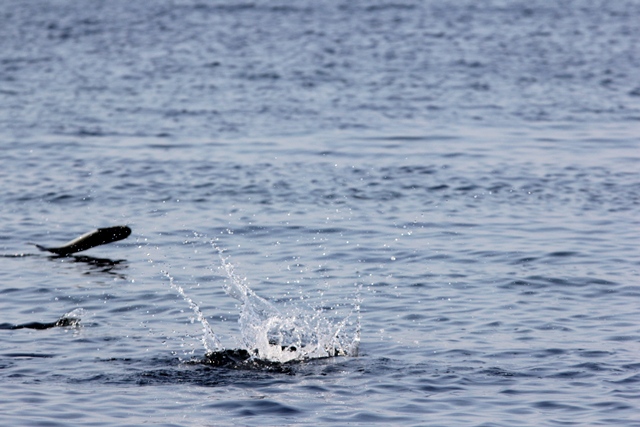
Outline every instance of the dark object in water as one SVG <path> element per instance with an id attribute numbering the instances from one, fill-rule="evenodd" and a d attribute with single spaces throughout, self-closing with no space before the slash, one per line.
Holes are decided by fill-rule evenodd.
<path id="1" fill-rule="evenodd" d="M 242 364 L 248 361 L 252 356 L 249 351 L 242 349 L 226 349 L 224 350 L 207 353 L 203 362 L 208 365 L 230 367 Z"/>
<path id="2" fill-rule="evenodd" d="M 59 247 L 47 247 L 36 244 L 38 248 L 44 251 L 48 251 L 59 255 L 64 256 L 79 252 L 101 245 L 106 244 L 127 238 L 131 233 L 131 229 L 127 226 L 112 226 L 114 227 L 101 228 L 85 234 Z"/>
<path id="3" fill-rule="evenodd" d="M 226 349 L 223 350 L 207 353 L 203 360 L 197 361 L 195 363 L 211 366 L 230 369 L 241 370 L 263 370 L 271 372 L 276 372 L 286 374 L 293 374 L 296 362 L 288 362 L 282 363 L 269 361 L 256 358 L 258 351 L 251 352 L 244 349 Z"/>
<path id="4" fill-rule="evenodd" d="M 266 367 L 280 365 L 279 363 L 267 361 L 256 358 L 254 357 L 258 355 L 258 350 L 253 350 L 253 352 L 243 349 L 227 349 L 223 350 L 207 353 L 205 357 L 204 364 L 215 366 L 236 367 L 243 364 L 250 367 Z M 297 350 L 295 346 L 280 346 L 283 351 L 287 350 L 292 352 Z"/>
<path id="5" fill-rule="evenodd" d="M 61 327 L 76 326 L 80 322 L 80 318 L 64 317 L 64 316 L 57 320 L 58 321 L 48 323 L 32 322 L 17 325 L 13 324 L 7 323 L 0 324 L 0 329 L 10 330 L 25 329 L 43 330 L 52 328 L 57 327 Z"/>
<path id="6" fill-rule="evenodd" d="M 294 360 L 282 363 L 265 360 L 257 358 L 258 354 L 257 350 L 250 351 L 243 349 L 227 349 L 206 353 L 204 360 L 199 362 L 211 366 L 239 369 L 264 369 L 286 373 L 290 373 L 293 365 L 299 363 L 307 360 Z M 345 352 L 335 349 L 333 353 L 326 357 L 344 356 Z M 293 352 L 297 351 L 296 346 L 281 346 L 281 349 Z"/>

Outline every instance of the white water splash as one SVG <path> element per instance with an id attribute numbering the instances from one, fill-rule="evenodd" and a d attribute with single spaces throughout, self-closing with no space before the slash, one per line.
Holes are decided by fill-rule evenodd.
<path id="1" fill-rule="evenodd" d="M 239 321 L 243 347 L 255 358 L 264 361 L 283 363 L 291 361 L 340 356 L 357 356 L 360 340 L 360 287 L 357 288 L 357 295 L 353 309 L 342 321 L 335 323 L 328 319 L 326 311 L 319 309 L 303 309 L 299 307 L 288 308 L 287 312 L 283 312 L 272 303 L 256 294 L 249 286 L 246 279 L 237 275 L 232 264 L 223 255 L 224 251 L 217 246 L 214 240 L 210 243 L 218 253 L 222 265 L 209 267 L 213 271 L 222 268 L 227 277 L 223 284 L 223 288 L 228 295 L 239 301 L 241 311 Z M 223 351 L 225 349 L 197 304 L 188 296 L 180 285 L 176 284 L 173 277 L 166 271 L 162 270 L 162 274 L 169 279 L 171 287 L 182 296 L 202 326 L 203 335 L 201 340 L 207 354 Z"/>
<path id="2" fill-rule="evenodd" d="M 57 323 L 59 324 L 64 321 L 61 325 L 69 328 L 75 329 L 74 335 L 76 334 L 78 329 L 81 328 L 81 319 L 85 317 L 87 311 L 82 308 L 77 308 L 66 313 L 59 319 Z"/>
<path id="3" fill-rule="evenodd" d="M 66 313 L 61 317 L 80 321 L 82 317 L 84 317 L 86 313 L 86 310 L 82 308 L 76 308 L 67 313 Z"/>
<path id="4" fill-rule="evenodd" d="M 298 307 L 284 313 L 268 301 L 258 295 L 249 287 L 247 280 L 236 275 L 233 266 L 223 254 L 223 250 L 212 241 L 212 245 L 218 252 L 221 261 L 221 265 L 227 276 L 224 285 L 226 293 L 241 303 L 241 312 L 239 320 L 243 343 L 246 349 L 252 351 L 258 359 L 283 363 L 289 361 L 338 356 L 357 356 L 360 339 L 360 318 L 359 314 L 360 300 L 358 296 L 354 307 L 350 314 L 340 322 L 335 324 L 330 321 L 323 310 L 306 311 Z"/>
<path id="5" fill-rule="evenodd" d="M 201 323 L 203 330 L 202 343 L 207 353 L 209 353 L 222 350 L 223 348 L 218 338 L 198 306 L 191 298 L 187 296 L 182 287 L 175 283 L 173 277 L 168 272 L 163 270 L 162 273 L 169 279 L 171 287 L 179 293 L 188 304 L 190 309 L 194 312 L 198 321 Z"/>

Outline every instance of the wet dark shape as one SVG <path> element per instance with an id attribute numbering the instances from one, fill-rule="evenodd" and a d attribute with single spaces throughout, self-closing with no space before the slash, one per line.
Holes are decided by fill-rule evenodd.
<path id="1" fill-rule="evenodd" d="M 208 353 L 203 361 L 205 364 L 215 366 L 231 367 L 239 365 L 244 363 L 251 359 L 252 355 L 249 351 L 242 349 L 227 349 L 225 350 L 217 351 Z"/>
<path id="2" fill-rule="evenodd" d="M 64 316 L 54 322 L 45 323 L 35 322 L 31 322 L 17 325 L 8 323 L 4 323 L 0 324 L 0 329 L 9 330 L 26 329 L 43 330 L 52 328 L 57 327 L 68 327 L 75 326 L 80 323 L 80 318 L 64 317 Z"/>
<path id="3" fill-rule="evenodd" d="M 265 360 L 258 358 L 258 350 L 249 351 L 244 349 L 225 349 L 218 351 L 210 352 L 206 354 L 204 360 L 199 362 L 210 366 L 222 367 L 236 369 L 264 369 L 272 371 L 286 372 L 290 372 L 292 366 L 310 360 L 294 360 L 282 363 Z M 329 357 L 345 356 L 344 352 L 336 349 Z M 295 346 L 281 346 L 281 349 L 293 352 L 298 350 Z M 320 358 L 313 358 L 316 360 Z"/>
<path id="4" fill-rule="evenodd" d="M 100 245 L 106 244 L 127 238 L 131 233 L 131 229 L 127 226 L 112 226 L 114 227 L 100 228 L 94 231 L 85 234 L 59 247 L 46 247 L 36 244 L 38 248 L 44 251 L 48 251 L 63 256 L 70 255 L 74 253 L 83 251 Z"/>
<path id="5" fill-rule="evenodd" d="M 264 360 L 256 358 L 257 351 L 250 352 L 244 349 L 227 349 L 219 351 L 211 352 L 206 354 L 203 360 L 193 361 L 197 364 L 202 364 L 210 366 L 238 370 L 257 370 L 281 373 L 290 374 L 294 372 L 294 367 L 301 361 L 294 361 L 283 363 Z"/>

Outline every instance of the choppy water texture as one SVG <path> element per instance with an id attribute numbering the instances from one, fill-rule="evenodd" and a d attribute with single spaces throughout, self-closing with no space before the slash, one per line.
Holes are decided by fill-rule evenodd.
<path id="1" fill-rule="evenodd" d="M 220 425 L 611 426 L 640 426 L 640 302 L 638 234 L 640 213 L 640 4 L 634 1 L 416 1 L 226 2 L 30 1 L 4 0 L 0 5 L 0 324 L 50 323 L 70 313 L 80 324 L 46 329 L 0 329 L 0 425 L 66 425 Z M 234 358 L 253 344 L 278 350 L 299 343 L 346 342 L 357 336 L 358 320 L 361 328 L 359 353 L 290 363 L 216 364 L 206 357 L 207 347 Z M 94 228 L 127 223 L 134 231 L 128 239 L 68 257 L 50 256 L 29 243 L 56 246 Z M 343 324 L 347 333 L 330 334 Z M 262 353 L 267 360 L 284 356 Z"/>

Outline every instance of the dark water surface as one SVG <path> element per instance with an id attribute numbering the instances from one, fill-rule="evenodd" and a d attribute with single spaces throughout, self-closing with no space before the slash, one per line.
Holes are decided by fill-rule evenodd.
<path id="1" fill-rule="evenodd" d="M 0 324 L 52 322 L 73 310 L 82 318 L 78 327 L 0 330 L 0 424 L 51 426 L 195 425 L 200 426 L 288 425 L 543 426 L 640 426 L 640 219 L 640 4 L 632 1 L 544 1 L 268 2 L 146 2 L 4 1 L 0 6 Z M 224 292 L 225 277 L 212 238 L 254 291 L 288 314 L 321 309 L 327 321 L 338 322 L 360 306 L 361 340 L 359 357 L 325 358 L 287 365 L 280 369 L 204 365 L 203 327 L 163 272 L 198 306 L 226 348 L 242 348 L 238 302 Z M 38 251 L 30 242 L 55 246 L 92 229 L 125 223 L 134 230 L 128 239 L 69 257 L 54 257 Z"/>

